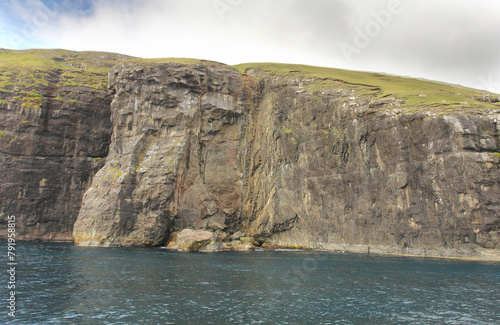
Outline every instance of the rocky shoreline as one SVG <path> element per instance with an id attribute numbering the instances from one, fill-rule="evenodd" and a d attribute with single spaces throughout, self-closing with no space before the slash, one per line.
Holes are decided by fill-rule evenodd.
<path id="1" fill-rule="evenodd" d="M 271 244 L 259 242 L 253 237 L 245 237 L 244 233 L 238 232 L 222 240 L 217 240 L 217 234 L 209 231 L 201 230 L 185 229 L 180 232 L 171 234 L 171 235 L 165 246 L 159 246 L 159 248 L 171 251 L 184 252 L 200 252 L 204 253 L 227 252 L 275 251 L 307 251 L 313 253 L 340 253 L 382 255 L 389 255 L 405 257 L 446 259 L 469 261 L 500 262 L 500 257 L 490 250 L 463 251 L 459 252 L 452 250 L 447 251 L 440 249 L 394 249 L 394 247 L 386 246 L 348 245 L 349 244 L 310 247 L 306 247 L 299 245 L 286 245 L 277 243 Z M 80 246 L 119 247 L 128 247 L 121 243 L 81 242 L 76 245 Z"/>

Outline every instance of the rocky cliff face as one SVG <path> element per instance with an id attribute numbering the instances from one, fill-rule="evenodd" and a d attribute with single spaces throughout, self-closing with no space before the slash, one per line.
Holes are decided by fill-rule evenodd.
<path id="1" fill-rule="evenodd" d="M 81 205 L 81 199 L 93 176 L 102 166 L 107 155 L 111 132 L 109 105 L 113 97 L 106 91 L 107 85 L 99 82 L 99 78 L 107 78 L 107 68 L 96 71 L 90 79 L 88 71 L 92 63 L 102 65 L 109 59 L 108 66 L 123 56 L 95 53 L 89 54 L 64 51 L 16 51 L 0 50 L 0 202 L 0 224 L 6 224 L 8 215 L 16 216 L 16 232 L 18 239 L 72 240 L 72 230 Z M 7 226 L 0 228 L 0 237 L 7 235 Z"/>
<path id="2" fill-rule="evenodd" d="M 74 228 L 75 241 L 80 244 L 133 245 L 159 245 L 164 243 L 171 232 L 184 228 L 211 229 L 222 234 L 222 230 L 234 225 L 240 214 L 239 206 L 241 181 L 237 165 L 238 146 L 240 138 L 239 125 L 242 109 L 239 102 L 243 89 L 243 81 L 239 73 L 233 68 L 216 64 L 198 65 L 169 64 L 141 65 L 131 64 L 118 67 L 110 71 L 110 84 L 117 92 L 111 105 L 113 125 L 112 142 L 105 166 L 95 176 L 91 187 L 85 195 L 80 213 Z"/>
<path id="3" fill-rule="evenodd" d="M 66 87 L 57 88 L 43 87 L 37 89 L 39 106 L 28 106 L 14 100 L 18 93 L 0 93 L 0 98 L 8 102 L 0 106 L 1 113 L 0 128 L 2 132 L 0 139 L 1 156 L 0 175 L 2 203 L 0 209 L 0 214 L 5 221 L 8 215 L 15 215 L 17 220 L 17 232 L 21 238 L 71 240 L 73 226 L 79 211 L 81 199 L 92 177 L 102 166 L 103 159 L 107 156 L 111 127 L 109 108 L 110 98 L 106 92 L 84 88 Z M 2 232 L 6 232 L 7 228 L 3 227 Z"/>
<path id="4" fill-rule="evenodd" d="M 261 78 L 262 98 L 259 105 L 249 109 L 247 123 L 243 130 L 242 163 L 243 179 L 242 212 L 246 234 L 280 245 L 369 252 L 411 253 L 421 255 L 466 255 L 489 254 L 484 248 L 496 249 L 490 253 L 497 254 L 499 246 L 500 206 L 499 138 L 500 132 L 500 110 L 449 114 L 424 110 L 405 112 L 401 101 L 394 99 L 377 100 L 354 96 L 348 90 L 324 91 L 312 95 L 302 90 L 307 82 L 267 76 Z"/>
<path id="5" fill-rule="evenodd" d="M 105 167 L 98 173 L 85 197 L 75 229 L 75 239 L 78 244 L 131 245 L 161 245 L 173 233 L 171 247 L 211 244 L 224 241 L 225 248 L 242 243 L 238 240 L 244 233 L 257 244 L 369 252 L 410 253 L 423 255 L 470 256 L 497 253 L 499 245 L 498 229 L 500 224 L 499 109 L 456 110 L 452 114 L 427 109 L 407 110 L 403 101 L 395 98 L 376 99 L 358 94 L 360 90 L 348 85 L 331 85 L 320 91 L 310 90 L 319 80 L 280 77 L 249 69 L 243 77 L 233 69 L 224 66 L 163 64 L 147 66 L 125 65 L 110 71 L 110 84 L 117 91 L 112 105 L 113 141 Z M 184 228 L 200 231 L 189 244 L 185 234 L 176 242 L 176 233 Z"/>
<path id="6" fill-rule="evenodd" d="M 460 256 L 500 259 L 500 106 L 491 95 L 484 97 L 478 91 L 446 85 L 381 75 L 300 66 L 268 65 L 235 68 L 211 62 L 192 60 L 173 62 L 130 60 L 109 70 L 109 93 L 100 87 L 60 83 L 59 79 L 71 79 L 68 71 L 52 70 L 44 85 L 34 87 L 0 89 L 2 117 L 0 123 L 2 202 L 0 218 L 15 214 L 18 218 L 18 232 L 27 239 L 68 238 L 72 231 L 76 245 L 141 246 L 168 245 L 171 249 L 215 251 L 224 249 L 245 250 L 258 246 L 283 246 L 346 251 L 444 256 Z M 65 57 L 52 58 L 59 64 Z"/>

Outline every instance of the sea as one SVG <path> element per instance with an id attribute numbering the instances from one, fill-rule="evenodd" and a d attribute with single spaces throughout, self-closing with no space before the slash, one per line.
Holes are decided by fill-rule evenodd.
<path id="1" fill-rule="evenodd" d="M 111 248 L 77 247 L 68 243 L 17 242 L 15 253 L 15 313 L 9 315 L 11 294 L 8 285 L 11 277 L 7 263 L 7 242 L 0 242 L 5 261 L 0 280 L 4 297 L 0 301 L 0 323 L 5 324 L 500 324 L 500 263 L 393 256 L 302 251 L 273 251 L 194 253 L 174 252 L 159 248 Z"/>

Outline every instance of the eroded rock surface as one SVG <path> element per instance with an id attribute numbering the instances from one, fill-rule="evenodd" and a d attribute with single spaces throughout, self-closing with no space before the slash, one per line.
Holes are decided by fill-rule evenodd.
<path id="1" fill-rule="evenodd" d="M 302 82 L 271 77 L 261 79 L 262 99 L 258 105 L 249 109 L 247 123 L 242 132 L 242 162 L 243 178 L 242 203 L 243 229 L 250 235 L 272 244 L 352 251 L 395 253 L 410 253 L 422 255 L 465 255 L 498 254 L 500 217 L 499 126 L 499 110 L 474 114 L 437 114 L 429 112 L 405 113 L 394 99 L 375 102 L 369 98 L 354 97 L 343 90 L 310 94 L 298 91 Z"/>
<path id="2" fill-rule="evenodd" d="M 56 87 L 52 83 L 45 87 L 29 88 L 18 87 L 15 91 L 0 91 L 0 111 L 1 115 L 0 124 L 0 195 L 1 199 L 0 212 L 0 223 L 6 223 L 7 215 L 14 215 L 16 219 L 16 232 L 19 239 L 72 240 L 73 226 L 79 211 L 83 194 L 90 184 L 92 177 L 102 166 L 108 151 L 111 133 L 111 126 L 109 106 L 112 97 L 105 91 L 100 91 L 82 87 Z M 5 235 L 7 231 L 7 226 L 0 228 L 0 236 Z M 36 92 L 37 96 L 29 96 L 25 92 Z M 24 98 L 33 100 L 33 103 L 21 100 Z M 57 80 L 58 74 L 54 73 L 52 77 Z"/>
<path id="3" fill-rule="evenodd" d="M 428 110 L 404 111 L 404 100 L 389 98 L 376 100 L 354 95 L 350 89 L 331 89 L 313 93 L 303 89 L 317 81 L 277 77 L 250 70 L 243 76 L 228 67 L 213 65 L 190 65 L 165 64 L 147 66 L 125 65 L 110 72 L 110 85 L 117 91 L 112 105 L 113 141 L 105 166 L 97 175 L 85 196 L 74 234 L 76 243 L 131 245 L 162 245 L 173 232 L 169 246 L 181 250 L 193 250 L 177 235 L 198 231 L 211 233 L 211 239 L 194 244 L 209 251 L 227 249 L 246 250 L 262 244 L 333 250 L 447 256 L 497 256 L 499 247 L 500 206 L 499 139 L 499 110 L 448 114 Z"/>
<path id="4" fill-rule="evenodd" d="M 188 228 L 222 230 L 234 225 L 239 214 L 240 176 L 237 166 L 239 135 L 239 124 L 243 108 L 239 102 L 244 85 L 241 76 L 235 69 L 221 65 L 183 65 L 171 63 L 167 64 L 140 66 L 133 64 L 118 67 L 110 72 L 110 84 L 117 92 L 111 105 L 113 125 L 113 139 L 105 165 L 94 178 L 92 186 L 85 195 L 80 213 L 74 228 L 75 243 L 88 242 L 99 244 L 109 242 L 124 245 L 159 245 L 164 243 L 172 231 Z"/>
<path id="5" fill-rule="evenodd" d="M 290 247 L 365 252 L 500 259 L 500 105 L 489 97 L 487 106 L 475 106 L 477 98 L 460 96 L 473 104 L 462 102 L 453 106 L 407 106 L 404 99 L 387 96 L 374 96 L 380 89 L 373 85 L 355 84 L 333 78 L 319 79 L 300 77 L 296 74 L 248 69 L 242 74 L 232 67 L 211 62 L 192 60 L 185 64 L 131 61 L 112 68 L 109 73 L 109 93 L 102 88 L 102 65 L 92 66 L 99 78 L 89 78 L 88 63 L 76 64 L 77 52 L 64 52 L 49 60 L 66 65 L 63 70 L 51 70 L 39 84 L 19 79 L 3 66 L 0 81 L 0 182 L 0 223 L 5 223 L 8 215 L 16 215 L 18 237 L 26 239 L 70 240 L 72 234 L 77 245 L 129 246 L 161 246 L 187 251 L 251 250 L 257 247 Z M 91 54 L 85 57 L 106 61 L 109 66 L 128 59 L 105 54 Z M 420 101 L 429 100 L 430 87 L 424 96 L 415 95 Z M 5 237 L 7 227 L 2 227 L 0 237 Z M 35 80 L 39 70 L 32 68 Z"/>

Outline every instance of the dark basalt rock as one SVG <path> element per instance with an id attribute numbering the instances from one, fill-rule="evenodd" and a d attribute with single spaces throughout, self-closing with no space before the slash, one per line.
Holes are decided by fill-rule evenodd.
<path id="1" fill-rule="evenodd" d="M 33 91 L 33 89 L 21 89 L 17 92 L 0 92 L 0 99 L 11 103 L 0 105 L 0 130 L 4 130 L 0 139 L 0 195 L 1 199 L 0 214 L 0 223 L 5 222 L 8 215 L 16 215 L 17 237 L 22 239 L 64 240 L 71 241 L 73 226 L 79 211 L 83 194 L 88 187 L 93 176 L 102 166 L 107 155 L 112 130 L 109 107 L 112 97 L 106 92 L 86 88 L 66 87 L 58 88 L 48 86 L 34 89 L 41 94 L 39 106 L 28 107 L 13 103 L 12 98 L 22 91 Z M 2 227 L 0 235 L 5 235 L 8 227 Z"/>
<path id="2" fill-rule="evenodd" d="M 243 180 L 242 205 L 243 227 L 248 235 L 264 238 L 268 243 L 289 246 L 297 245 L 321 249 L 445 256 L 480 256 L 492 254 L 498 257 L 500 215 L 499 128 L 500 110 L 486 114 L 439 114 L 428 112 L 404 114 L 396 111 L 391 107 L 392 99 L 376 105 L 387 105 L 387 109 L 372 111 L 372 103 L 352 106 L 349 102 L 360 103 L 364 100 L 328 94 L 318 94 L 314 97 L 308 94 L 294 92 L 288 81 L 269 77 L 261 79 L 264 91 L 260 105 L 248 111 L 250 117 L 242 132 Z"/>
<path id="3" fill-rule="evenodd" d="M 239 214 L 240 182 L 237 160 L 242 109 L 239 99 L 242 93 L 244 84 L 240 74 L 234 69 L 227 66 L 181 65 L 173 63 L 145 66 L 130 64 L 110 70 L 110 85 L 117 92 L 112 104 L 113 138 L 105 166 L 95 176 L 91 187 L 85 195 L 80 213 L 74 228 L 75 242 L 80 245 L 163 245 L 171 232 L 185 228 L 200 229 L 214 226 L 227 227 L 224 223 L 235 226 L 236 218 Z"/>

